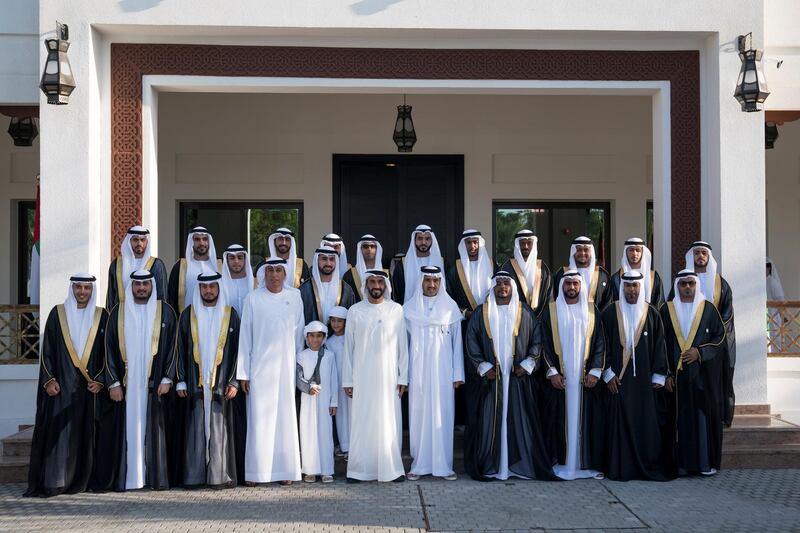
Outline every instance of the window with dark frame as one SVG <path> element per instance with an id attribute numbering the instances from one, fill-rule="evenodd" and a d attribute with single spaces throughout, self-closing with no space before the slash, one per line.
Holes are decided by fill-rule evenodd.
<path id="1" fill-rule="evenodd" d="M 232 244 L 241 244 L 249 250 L 251 263 L 253 267 L 268 255 L 267 237 L 277 228 L 286 227 L 293 231 L 298 248 L 298 257 L 303 255 L 303 204 L 299 202 L 196 202 L 188 201 L 180 203 L 180 234 L 178 238 L 178 248 L 181 258 L 185 255 L 186 236 L 191 228 L 200 225 L 206 227 L 213 236 L 217 254 L 221 256 L 223 250 Z"/>
<path id="2" fill-rule="evenodd" d="M 609 264 L 611 245 L 610 233 L 611 221 L 609 202 L 550 202 L 528 201 L 493 201 L 493 226 L 494 258 L 500 267 L 513 254 L 514 234 L 521 229 L 531 229 L 538 237 L 538 257 L 548 264 L 554 272 L 567 263 L 569 251 L 569 243 L 578 236 L 585 235 L 593 239 L 598 257 L 598 263 L 604 266 Z"/>

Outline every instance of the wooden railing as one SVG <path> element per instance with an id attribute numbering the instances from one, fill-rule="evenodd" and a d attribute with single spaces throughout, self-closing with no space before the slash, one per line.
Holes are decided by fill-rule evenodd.
<path id="1" fill-rule="evenodd" d="M 19 364 L 38 363 L 39 353 L 39 333 L 40 329 L 39 316 L 39 305 L 0 305 L 0 364 Z"/>
<path id="2" fill-rule="evenodd" d="M 800 357 L 800 301 L 767 301 L 767 325 L 768 357 Z"/>

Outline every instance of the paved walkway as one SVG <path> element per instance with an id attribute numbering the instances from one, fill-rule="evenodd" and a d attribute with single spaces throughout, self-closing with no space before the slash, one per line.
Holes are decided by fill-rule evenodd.
<path id="1" fill-rule="evenodd" d="M 350 485 L 340 481 L 330 485 L 297 483 L 291 487 L 270 486 L 219 491 L 212 490 L 89 494 L 42 499 L 21 498 L 22 484 L 0 485 L 0 531 L 33 531 L 128 532 L 151 531 L 178 532 L 212 531 L 227 532 L 260 531 L 325 532 L 350 531 L 561 530 L 693 531 L 800 531 L 800 470 L 744 470 L 723 472 L 710 479 L 680 479 L 669 483 L 619 482 L 588 480 L 569 482 L 509 482 L 477 483 L 464 478 L 454 482 L 424 479 L 418 482 Z"/>

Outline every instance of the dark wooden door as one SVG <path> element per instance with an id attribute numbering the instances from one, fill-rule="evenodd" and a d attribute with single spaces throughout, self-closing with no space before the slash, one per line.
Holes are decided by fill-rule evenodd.
<path id="1" fill-rule="evenodd" d="M 383 246 L 385 267 L 394 254 L 407 251 L 411 232 L 418 224 L 427 224 L 433 228 L 445 259 L 449 262 L 456 256 L 456 249 L 463 227 L 464 214 L 463 155 L 408 155 L 333 155 L 333 229 L 342 236 L 348 249 L 351 262 L 355 261 L 355 246 L 360 236 L 366 233 L 374 234 Z"/>

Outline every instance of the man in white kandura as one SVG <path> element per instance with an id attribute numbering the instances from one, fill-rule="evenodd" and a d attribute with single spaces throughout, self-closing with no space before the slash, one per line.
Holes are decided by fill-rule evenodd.
<path id="1" fill-rule="evenodd" d="M 245 482 L 251 484 L 278 481 L 287 486 L 301 477 L 300 454 L 295 400 L 296 354 L 303 349 L 303 335 L 304 323 L 302 302 L 298 290 L 284 285 L 286 274 L 286 259 L 268 259 L 263 270 L 265 287 L 253 291 L 245 298 L 240 331 L 237 374 L 241 390 L 247 394 L 247 431 L 245 465 Z"/>
<path id="2" fill-rule="evenodd" d="M 449 480 L 456 480 L 456 475 L 453 469 L 453 436 L 455 411 L 454 392 L 464 381 L 463 347 L 460 322 L 462 317 L 459 307 L 441 286 L 442 272 L 438 267 L 421 267 L 422 280 L 415 294 L 403 307 L 409 336 L 409 425 L 411 454 L 414 459 L 406 478 L 416 481 L 420 476 L 429 474 Z"/>
<path id="3" fill-rule="evenodd" d="M 368 297 L 351 307 L 347 317 L 342 385 L 352 400 L 350 445 L 347 475 L 348 483 L 368 480 L 389 481 L 405 481 L 401 454 L 402 430 L 401 398 L 408 384 L 408 359 L 407 336 L 402 307 L 390 300 L 391 286 L 385 272 L 381 270 L 366 271 L 362 293 Z"/>

